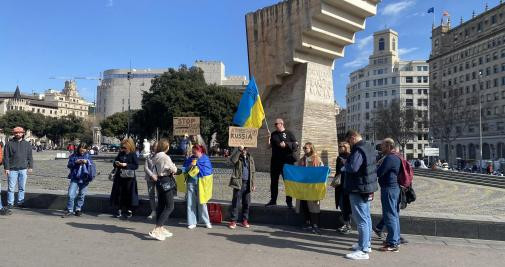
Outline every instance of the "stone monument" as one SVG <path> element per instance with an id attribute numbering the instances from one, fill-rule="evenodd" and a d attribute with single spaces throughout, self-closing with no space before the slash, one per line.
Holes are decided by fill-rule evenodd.
<path id="1" fill-rule="evenodd" d="M 324 163 L 334 168 L 337 151 L 337 137 L 332 73 L 335 59 L 344 56 L 344 47 L 355 42 L 355 33 L 365 29 L 365 19 L 376 14 L 378 0 L 287 0 L 246 15 L 246 27 L 250 75 L 256 78 L 270 130 L 274 131 L 273 122 L 278 117 L 283 118 L 287 129 L 293 132 L 302 147 L 305 142 L 313 142 Z M 264 126 L 260 131 L 257 149 L 253 150 L 258 168 L 264 171 L 269 169 L 271 151 L 268 146 L 268 132 Z"/>

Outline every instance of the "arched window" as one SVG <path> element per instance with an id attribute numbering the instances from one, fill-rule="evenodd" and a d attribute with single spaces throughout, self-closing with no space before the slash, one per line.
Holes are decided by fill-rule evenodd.
<path id="1" fill-rule="evenodd" d="M 393 38 L 392 43 L 392 50 L 395 51 L 396 51 L 396 40 L 397 39 Z"/>
<path id="2" fill-rule="evenodd" d="M 490 145 L 488 143 L 484 143 L 482 149 L 482 155 L 483 159 L 490 159 L 491 157 Z"/>
<path id="3" fill-rule="evenodd" d="M 497 149 L 497 158 L 505 158 L 505 144 L 501 142 L 499 144 L 498 142 Z"/>
<path id="4" fill-rule="evenodd" d="M 456 147 L 456 157 L 461 158 L 463 158 L 463 148 L 461 144 L 457 144 Z"/>
<path id="5" fill-rule="evenodd" d="M 383 51 L 384 49 L 384 38 L 380 38 L 379 41 L 379 51 Z"/>
<path id="6" fill-rule="evenodd" d="M 468 152 L 469 156 L 469 159 L 476 159 L 476 148 L 474 144 L 469 144 Z"/>

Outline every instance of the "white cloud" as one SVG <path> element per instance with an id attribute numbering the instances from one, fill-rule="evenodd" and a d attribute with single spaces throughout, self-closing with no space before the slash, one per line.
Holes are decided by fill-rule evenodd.
<path id="1" fill-rule="evenodd" d="M 384 7 L 381 13 L 383 15 L 389 16 L 393 16 L 397 15 L 404 10 L 414 5 L 415 3 L 415 1 L 409 0 L 405 0 L 399 2 L 386 5 Z"/>
<path id="2" fill-rule="evenodd" d="M 345 63 L 343 65 L 344 68 L 353 68 L 353 69 L 361 67 L 367 64 L 368 64 L 369 57 L 367 53 L 361 52 L 359 52 L 359 57 L 358 55 L 355 59 Z"/>
<path id="3" fill-rule="evenodd" d="M 373 39 L 373 36 L 371 35 L 369 36 L 359 40 L 357 44 L 358 50 L 359 48 L 361 50 L 365 48 L 372 43 Z"/>
<path id="4" fill-rule="evenodd" d="M 410 53 L 419 49 L 418 47 L 412 47 L 410 48 L 399 48 L 398 51 L 400 57 Z"/>

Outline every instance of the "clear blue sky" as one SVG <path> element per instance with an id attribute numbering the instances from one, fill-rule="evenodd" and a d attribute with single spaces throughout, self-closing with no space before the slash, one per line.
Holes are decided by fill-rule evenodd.
<path id="1" fill-rule="evenodd" d="M 0 92 L 13 91 L 18 83 L 24 93 L 40 92 L 50 88 L 59 89 L 63 88 L 63 80 L 49 80 L 49 76 L 98 76 L 101 71 L 113 68 L 128 68 L 131 59 L 134 68 L 152 68 L 177 67 L 181 64 L 192 65 L 196 59 L 224 61 L 228 75 L 248 75 L 247 51 L 245 32 L 245 14 L 278 2 L 277 0 L 83 0 L 17 0 L 13 1 L 3 1 L 0 10 Z M 473 9 L 478 14 L 484 11 L 485 1 L 493 8 L 500 0 L 384 0 L 379 6 L 378 15 L 367 20 L 366 30 L 356 35 L 356 43 L 346 48 L 345 58 L 336 60 L 334 73 L 335 95 L 338 102 L 345 106 L 345 86 L 350 72 L 366 64 L 372 46 L 370 37 L 375 31 L 390 27 L 400 33 L 399 46 L 403 59 L 427 59 L 429 55 L 432 15 L 426 13 L 428 8 L 435 7 L 436 23 L 440 23 L 441 13 L 446 9 L 451 15 L 453 25 L 458 25 L 461 16 L 466 20 L 470 19 Z M 97 81 L 77 80 L 80 94 L 90 101 L 94 99 Z"/>

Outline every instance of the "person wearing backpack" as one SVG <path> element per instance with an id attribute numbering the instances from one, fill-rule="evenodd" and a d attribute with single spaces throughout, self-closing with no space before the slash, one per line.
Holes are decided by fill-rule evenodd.
<path id="1" fill-rule="evenodd" d="M 81 216 L 85 198 L 89 183 L 93 180 L 96 175 L 96 167 L 88 152 L 89 146 L 84 143 L 78 145 L 76 152 L 70 156 L 67 166 L 70 170 L 68 177 L 70 181 L 68 189 L 68 193 L 67 212 L 61 217 L 63 218 L 71 216 L 75 214 L 75 216 Z M 74 202 L 77 197 L 77 203 Z"/>
<path id="2" fill-rule="evenodd" d="M 395 152 L 395 145 L 393 139 L 387 138 L 382 141 L 381 150 L 384 156 L 377 170 L 378 181 L 381 188 L 381 198 L 383 221 L 388 233 L 384 245 L 380 250 L 383 251 L 398 252 L 400 243 L 400 231 L 399 210 L 400 186 L 398 178 L 402 167 L 402 160 Z"/>

